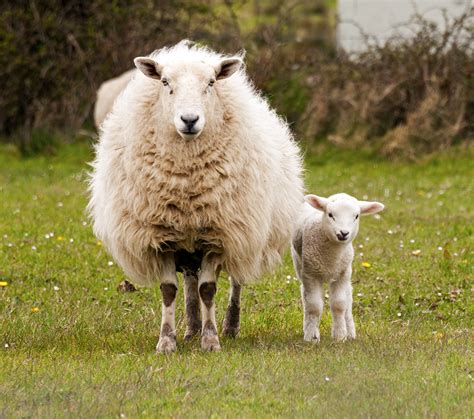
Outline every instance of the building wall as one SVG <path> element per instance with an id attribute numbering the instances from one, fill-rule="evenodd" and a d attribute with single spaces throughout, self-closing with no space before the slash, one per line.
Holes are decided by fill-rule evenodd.
<path id="1" fill-rule="evenodd" d="M 365 45 L 360 29 L 365 33 L 376 38 L 378 43 L 393 35 L 410 36 L 411 30 L 399 26 L 409 21 L 413 16 L 416 10 L 425 17 L 443 26 L 444 20 L 442 10 L 446 9 L 448 16 L 453 17 L 461 15 L 469 6 L 472 2 L 468 0 L 338 0 L 338 13 L 337 40 L 339 46 L 351 52 L 363 50 Z"/>

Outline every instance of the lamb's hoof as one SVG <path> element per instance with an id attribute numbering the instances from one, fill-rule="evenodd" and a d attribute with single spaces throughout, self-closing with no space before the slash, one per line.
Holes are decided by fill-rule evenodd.
<path id="1" fill-rule="evenodd" d="M 332 336 L 335 341 L 338 342 L 345 342 L 347 340 L 347 336 L 344 334 L 345 335 L 339 334 L 333 334 Z"/>
<path id="2" fill-rule="evenodd" d="M 220 347 L 218 336 L 213 335 L 215 336 L 203 335 L 205 336 L 202 336 L 201 344 L 201 348 L 205 351 L 214 352 L 220 351 L 221 349 L 221 345 Z"/>
<path id="3" fill-rule="evenodd" d="M 311 332 L 306 332 L 304 335 L 304 340 L 308 342 L 315 343 L 317 343 L 316 344 L 320 342 L 320 335 L 318 331 L 313 331 Z"/>
<path id="4" fill-rule="evenodd" d="M 239 326 L 231 326 L 224 323 L 223 326 L 222 334 L 227 337 L 236 338 L 239 332 L 240 328 Z"/>
<path id="5" fill-rule="evenodd" d="M 184 340 L 187 341 L 191 340 L 200 332 L 201 328 L 200 327 L 197 329 L 186 329 L 185 335 L 184 336 Z"/>
<path id="6" fill-rule="evenodd" d="M 177 348 L 176 339 L 174 336 L 162 336 L 164 337 L 160 337 L 158 343 L 156 347 L 156 350 L 158 353 L 169 354 L 176 351 Z"/>

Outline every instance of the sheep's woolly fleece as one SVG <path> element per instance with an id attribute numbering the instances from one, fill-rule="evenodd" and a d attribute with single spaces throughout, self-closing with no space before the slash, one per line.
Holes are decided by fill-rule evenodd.
<path id="1" fill-rule="evenodd" d="M 240 70 L 230 77 L 216 82 L 211 94 L 215 95 L 214 109 L 206 109 L 206 127 L 197 139 L 186 141 L 178 135 L 163 104 L 168 94 L 160 81 L 149 78 L 138 72 L 115 102 L 112 110 L 102 125 L 90 182 L 91 196 L 88 209 L 93 221 L 94 231 L 129 277 L 136 283 L 149 286 L 160 278 L 163 251 L 183 249 L 192 252 L 198 249 L 222 253 L 223 269 L 240 283 L 248 282 L 276 266 L 288 244 L 293 226 L 303 199 L 302 167 L 298 148 L 286 124 L 254 89 L 244 70 Z M 214 66 L 227 57 L 201 47 L 181 43 L 173 47 L 159 50 L 150 55 L 165 68 L 170 64 L 183 63 L 183 71 L 193 71 L 192 62 L 207 63 Z"/>

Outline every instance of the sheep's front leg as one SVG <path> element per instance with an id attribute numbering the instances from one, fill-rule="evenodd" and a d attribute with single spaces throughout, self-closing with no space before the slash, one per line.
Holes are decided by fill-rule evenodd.
<path id="1" fill-rule="evenodd" d="M 199 293 L 201 306 L 202 326 L 202 331 L 201 346 L 203 350 L 210 351 L 218 351 L 221 349 L 217 333 L 217 327 L 215 315 L 215 307 L 214 298 L 216 291 L 216 285 L 217 279 L 220 269 L 220 260 L 219 256 L 210 254 L 204 257 L 202 262 L 198 285 L 199 285 Z"/>
<path id="2" fill-rule="evenodd" d="M 186 312 L 187 326 L 184 339 L 188 340 L 195 336 L 201 329 L 201 324 L 199 304 L 198 279 L 195 273 L 184 272 L 184 291 Z"/>
<path id="3" fill-rule="evenodd" d="M 236 281 L 231 278 L 231 285 L 229 298 L 229 302 L 226 313 L 223 325 L 223 334 L 232 337 L 236 337 L 239 331 L 240 327 L 240 307 L 241 291 L 241 287 Z"/>
<path id="4" fill-rule="evenodd" d="M 348 315 L 350 316 L 350 320 L 352 320 L 351 305 L 351 294 L 352 296 L 351 287 L 350 276 L 345 275 L 340 279 L 330 283 L 329 289 L 330 299 L 330 305 L 333 319 L 332 330 L 332 335 L 334 339 L 341 341 L 349 337 L 350 332 L 348 329 L 346 321 Z M 353 325 L 353 322 L 348 326 Z"/>
<path id="5" fill-rule="evenodd" d="M 303 323 L 304 340 L 306 341 L 318 343 L 320 340 L 320 331 L 319 327 L 323 309 L 323 292 L 322 281 L 315 279 L 306 279 L 302 281 L 301 292 L 304 311 L 304 325 Z"/>
<path id="6" fill-rule="evenodd" d="M 172 253 L 168 252 L 163 254 L 163 265 L 160 288 L 162 295 L 162 313 L 160 337 L 156 348 L 157 352 L 164 353 L 170 353 L 176 351 L 176 338 L 175 315 L 175 306 L 177 290 L 177 281 L 174 257 Z"/>

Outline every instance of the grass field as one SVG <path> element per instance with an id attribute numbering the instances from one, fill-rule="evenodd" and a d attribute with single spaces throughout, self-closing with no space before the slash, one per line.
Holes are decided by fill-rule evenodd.
<path id="1" fill-rule="evenodd" d="M 298 285 L 288 256 L 280 270 L 243 290 L 241 335 L 235 340 L 221 338 L 221 353 L 201 353 L 199 339 L 184 343 L 182 339 L 184 332 L 182 289 L 179 294 L 178 329 L 178 352 L 168 357 L 154 353 L 159 331 L 161 298 L 158 288 L 123 294 L 115 290 L 123 275 L 93 236 L 84 211 L 87 199 L 85 188 L 87 164 L 91 157 L 87 144 L 62 148 L 56 156 L 20 159 L 11 148 L 0 148 L 0 417 L 191 416 L 286 416 L 375 417 L 414 416 L 469 417 L 474 413 L 474 360 L 473 251 L 474 183 L 473 150 L 458 150 L 414 164 L 385 162 L 362 152 L 326 151 L 319 156 L 306 159 L 308 191 L 324 195 L 342 191 L 383 202 L 387 207 L 380 217 L 364 217 L 356 243 L 356 257 L 354 263 L 354 314 L 359 337 L 355 342 L 333 343 L 330 337 L 330 317 L 327 309 L 323 318 L 321 343 L 315 346 L 302 341 L 302 317 Z M 228 283 L 223 276 L 219 283 L 217 299 L 218 317 L 221 322 L 227 299 Z"/>

